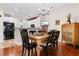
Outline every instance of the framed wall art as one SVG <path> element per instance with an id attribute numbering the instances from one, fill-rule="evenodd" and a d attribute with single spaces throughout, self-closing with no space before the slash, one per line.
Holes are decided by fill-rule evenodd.
<path id="1" fill-rule="evenodd" d="M 60 20 L 56 20 L 55 23 L 55 25 L 60 25 Z"/>

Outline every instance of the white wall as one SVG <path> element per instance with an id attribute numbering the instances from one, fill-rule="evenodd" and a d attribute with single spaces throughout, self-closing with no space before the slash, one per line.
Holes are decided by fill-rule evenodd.
<path id="1" fill-rule="evenodd" d="M 0 17 L 0 43 L 3 42 L 3 20 L 4 14 L 3 16 L 3 11 L 4 10 L 0 9 L 0 15 L 3 17 Z"/>
<path id="2" fill-rule="evenodd" d="M 71 22 L 75 23 L 74 22 L 79 22 L 79 12 L 78 11 L 79 11 L 79 5 L 69 6 L 65 8 L 60 10 L 56 10 L 51 15 L 49 15 L 49 17 L 47 17 L 48 19 L 47 19 L 49 23 L 49 30 L 51 30 L 51 29 L 56 29 L 61 31 L 61 25 L 67 23 L 67 15 L 70 13 L 71 13 Z M 60 25 L 55 25 L 55 20 L 60 20 Z M 61 34 L 60 34 L 60 39 L 61 39 Z M 61 33 L 61 32 L 60 32 Z"/>
<path id="3" fill-rule="evenodd" d="M 37 17 L 39 18 L 29 21 L 28 22 L 29 27 L 28 25 L 29 28 L 31 24 L 35 24 L 35 27 L 40 27 L 40 17 Z"/>
<path id="4" fill-rule="evenodd" d="M 16 41 L 18 44 L 22 44 L 22 41 L 20 33 L 20 29 L 19 29 L 22 25 L 24 29 L 25 28 L 31 27 L 30 26 L 31 24 L 35 24 L 36 27 L 40 27 L 40 18 L 37 18 L 37 19 L 29 21 L 25 20 L 24 19 L 21 23 L 19 19 L 19 21 L 15 21 L 17 22 L 15 23 L 17 28 L 15 28 L 15 37 Z M 18 26 L 20 27 L 17 27 Z"/>
<path id="5" fill-rule="evenodd" d="M 18 29 L 22 27 L 20 26 L 23 26 L 23 28 L 28 28 L 28 21 L 27 20 L 23 20 L 22 22 L 19 20 L 18 19 L 15 23 L 15 39 L 18 44 L 22 44 L 22 41 L 20 33 L 20 29 Z"/>
<path id="6" fill-rule="evenodd" d="M 36 27 L 40 27 L 40 18 L 37 18 L 37 19 L 29 21 L 25 20 L 21 21 L 23 22 L 18 21 L 17 20 L 16 25 L 20 26 L 18 27 L 23 26 L 23 28 L 27 28 L 30 27 L 31 24 L 35 24 Z M 15 37 L 16 41 L 18 44 L 22 44 L 22 41 L 20 33 L 20 29 L 16 26 L 18 28 L 15 28 Z"/>

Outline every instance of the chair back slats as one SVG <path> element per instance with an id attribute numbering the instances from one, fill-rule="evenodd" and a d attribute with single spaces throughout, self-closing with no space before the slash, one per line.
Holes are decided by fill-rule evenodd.
<path id="1" fill-rule="evenodd" d="M 47 46 L 51 41 L 52 43 L 52 41 L 54 37 L 54 33 L 56 32 L 51 31 L 49 32 L 48 33 L 49 36 L 46 44 Z"/>
<path id="2" fill-rule="evenodd" d="M 33 34 L 32 35 L 36 33 L 36 31 L 35 30 L 31 30 L 30 29 L 29 34 Z"/>
<path id="3" fill-rule="evenodd" d="M 49 32 L 48 35 L 49 35 L 48 40 L 46 45 L 50 44 L 48 43 L 54 43 L 52 42 L 58 41 L 58 36 L 59 38 L 60 31 L 54 30 L 53 32 L 53 30 Z"/>
<path id="4" fill-rule="evenodd" d="M 21 29 L 20 31 L 22 39 L 22 44 L 25 45 L 27 44 L 28 46 L 29 42 L 28 33 L 27 29 Z"/>
<path id="5" fill-rule="evenodd" d="M 58 41 L 59 36 L 60 32 L 61 31 L 57 31 L 55 34 L 55 37 L 54 42 L 57 41 Z"/>

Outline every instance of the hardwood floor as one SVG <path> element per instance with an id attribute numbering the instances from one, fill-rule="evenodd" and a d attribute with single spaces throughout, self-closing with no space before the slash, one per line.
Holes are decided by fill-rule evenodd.
<path id="1" fill-rule="evenodd" d="M 75 48 L 72 46 L 67 44 L 61 43 L 59 43 L 58 46 L 58 51 L 55 51 L 51 52 L 49 48 L 49 52 L 48 55 L 51 56 L 79 56 L 79 48 Z M 0 49 L 0 56 L 21 56 L 22 46 L 16 46 L 12 47 Z M 46 56 L 46 53 L 42 51 L 44 51 L 45 50 L 41 50 L 40 55 L 41 56 Z M 35 54 L 36 53 L 32 54 L 35 55 Z"/>

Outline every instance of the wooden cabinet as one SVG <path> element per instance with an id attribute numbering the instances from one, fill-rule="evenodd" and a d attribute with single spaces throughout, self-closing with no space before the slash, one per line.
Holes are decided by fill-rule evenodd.
<path id="1" fill-rule="evenodd" d="M 62 40 L 66 42 L 66 43 L 73 44 L 74 48 L 76 46 L 74 45 L 79 45 L 79 23 L 73 23 L 69 24 L 63 24 L 62 27 Z"/>

